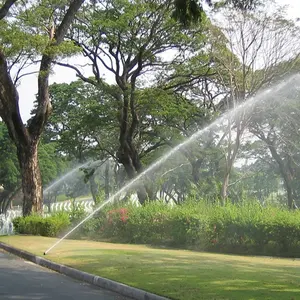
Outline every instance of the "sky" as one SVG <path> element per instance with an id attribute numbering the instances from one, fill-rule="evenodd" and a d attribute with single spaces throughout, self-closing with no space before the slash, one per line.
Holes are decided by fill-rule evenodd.
<path id="1" fill-rule="evenodd" d="M 19 97 L 20 98 L 19 103 L 21 115 L 24 122 L 29 119 L 31 110 L 36 96 L 37 90 L 37 75 L 31 75 L 22 78 L 20 83 L 18 87 Z M 55 66 L 50 78 L 50 84 L 55 83 L 69 83 L 77 79 L 74 71 L 67 68 Z M 287 5 L 287 17 L 294 19 L 300 17 L 300 0 L 277 0 L 276 2 L 281 5 Z M 77 58 L 74 58 L 69 60 L 70 63 L 81 61 Z"/>

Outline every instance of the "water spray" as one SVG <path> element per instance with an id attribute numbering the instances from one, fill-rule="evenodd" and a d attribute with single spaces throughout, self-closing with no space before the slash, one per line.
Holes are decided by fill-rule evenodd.
<path id="1" fill-rule="evenodd" d="M 83 164 L 78 166 L 67 173 L 61 177 L 57 180 L 52 183 L 51 185 L 44 189 L 44 193 L 46 193 L 61 182 L 66 179 L 72 175 L 80 169 L 85 167 L 88 166 L 90 167 L 95 165 L 96 163 L 100 161 L 101 160 L 94 161 L 94 162 L 90 160 L 90 161 L 87 162 Z"/>
<path id="2" fill-rule="evenodd" d="M 299 80 L 300 78 L 298 74 L 296 74 L 284 81 L 271 88 L 266 89 L 262 91 L 255 96 L 251 97 L 246 101 L 238 106 L 234 109 L 229 111 L 222 116 L 217 119 L 209 125 L 203 129 L 201 129 L 192 135 L 187 139 L 183 142 L 172 149 L 162 157 L 156 161 L 112 196 L 95 209 L 95 210 L 86 217 L 67 233 L 44 252 L 44 256 L 55 247 L 59 244 L 73 232 L 84 223 L 95 215 L 99 211 L 105 206 L 109 203 L 111 203 L 124 192 L 130 188 L 144 176 L 153 171 L 165 161 L 175 154 L 182 148 L 187 146 L 206 132 L 210 131 L 215 126 L 229 118 L 231 118 L 241 113 L 247 109 L 251 112 L 251 105 L 252 109 L 258 101 L 263 100 L 269 96 L 270 92 L 275 94 L 290 84 L 295 80 Z"/>

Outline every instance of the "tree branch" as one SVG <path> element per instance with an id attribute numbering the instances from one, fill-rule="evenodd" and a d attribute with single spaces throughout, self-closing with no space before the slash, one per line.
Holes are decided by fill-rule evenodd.
<path id="1" fill-rule="evenodd" d="M 27 142 L 27 132 L 23 125 L 23 123 L 19 111 L 19 96 L 17 90 L 9 73 L 7 62 L 5 56 L 0 49 L 0 115 L 6 124 L 9 132 L 10 136 L 16 144 L 17 146 L 19 142 Z"/>
<path id="2" fill-rule="evenodd" d="M 51 67 L 53 60 L 53 55 L 49 54 L 44 54 L 41 60 L 38 79 L 38 93 L 37 100 L 38 104 L 35 115 L 32 119 L 29 125 L 29 131 L 33 139 L 37 139 L 39 137 L 50 114 L 52 109 L 49 97 L 49 78 Z M 48 46 L 49 53 L 53 52 L 50 49 L 59 45 L 62 43 L 65 35 L 75 17 L 75 15 L 85 0 L 74 0 L 70 5 L 61 23 L 56 31 L 54 35 L 54 40 L 51 40 Z"/>
<path id="3" fill-rule="evenodd" d="M 1 20 L 5 18 L 9 11 L 9 10 L 14 3 L 18 1 L 19 0 L 6 0 L 2 7 L 0 9 L 0 20 Z"/>
<path id="4" fill-rule="evenodd" d="M 74 70 L 75 72 L 76 70 L 76 76 L 80 78 L 83 81 L 97 87 L 99 85 L 97 81 L 90 79 L 92 78 L 85 77 L 80 70 L 76 67 L 67 63 L 57 62 L 59 61 L 53 61 L 53 63 L 60 66 L 69 68 Z"/>

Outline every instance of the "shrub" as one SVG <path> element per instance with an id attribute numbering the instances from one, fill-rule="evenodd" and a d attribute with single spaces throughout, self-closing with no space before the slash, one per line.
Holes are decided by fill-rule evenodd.
<path id="1" fill-rule="evenodd" d="M 44 236 L 55 237 L 67 229 L 70 224 L 70 222 L 68 214 L 60 212 L 47 217 L 43 217 L 39 215 L 34 215 L 23 217 L 18 217 L 13 220 L 14 229 L 16 233 L 23 234 L 39 235 Z"/>
<path id="2" fill-rule="evenodd" d="M 124 233 L 124 227 L 128 219 L 128 209 L 126 208 L 117 208 L 109 210 L 108 210 L 105 217 L 105 222 L 102 223 L 101 231 L 104 233 L 106 237 L 117 237 L 122 238 L 122 237 Z"/>
<path id="3" fill-rule="evenodd" d="M 125 225 L 123 230 L 125 235 L 130 242 L 135 243 L 144 243 L 157 244 L 155 243 L 165 244 L 165 241 L 168 240 L 168 230 L 169 212 L 166 208 L 166 205 L 160 202 L 153 202 L 141 207 L 136 207 L 132 206 L 128 207 L 128 219 Z"/>
<path id="4" fill-rule="evenodd" d="M 123 207 L 110 208 L 99 213 L 96 229 L 98 238 L 111 238 L 115 241 L 133 243 L 141 243 L 159 245 L 165 245 L 209 251 L 230 253 L 293 256 L 300 256 L 299 242 L 300 238 L 300 212 L 273 207 L 263 207 L 257 202 L 251 201 L 236 205 L 230 203 L 224 206 L 210 204 L 203 201 L 191 201 L 179 206 L 169 206 L 161 202 L 151 202 L 144 206 L 127 205 Z"/>

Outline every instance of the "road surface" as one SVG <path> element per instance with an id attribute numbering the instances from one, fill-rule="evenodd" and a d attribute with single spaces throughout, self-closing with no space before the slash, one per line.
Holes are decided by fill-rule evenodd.
<path id="1" fill-rule="evenodd" d="M 81 282 L 63 275 L 38 266 L 30 262 L 25 261 L 17 257 L 0 250 L 0 300 L 11 300 L 15 299 L 22 300 L 82 300 L 132 300 L 112 292 L 98 288 L 86 283 Z"/>

